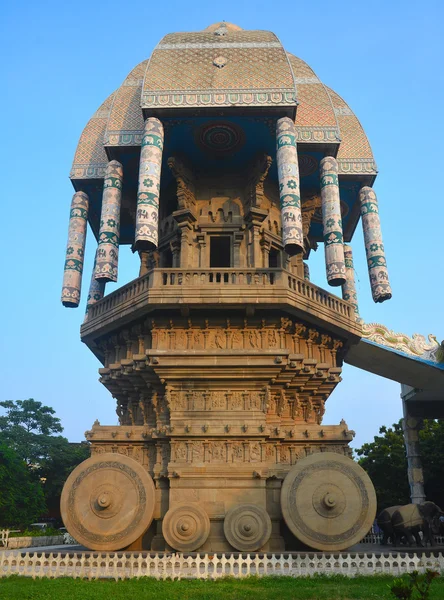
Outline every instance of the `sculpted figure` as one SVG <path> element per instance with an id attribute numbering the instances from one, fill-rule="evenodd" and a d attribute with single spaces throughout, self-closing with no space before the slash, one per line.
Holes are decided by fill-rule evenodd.
<path id="1" fill-rule="evenodd" d="M 392 523 L 392 517 L 395 511 L 402 507 L 400 505 L 396 505 L 385 509 L 379 514 L 377 519 L 377 523 L 383 533 L 383 537 L 381 543 L 383 545 L 387 545 L 390 539 L 395 546 L 398 540 L 394 541 L 396 536 Z"/>
<path id="2" fill-rule="evenodd" d="M 429 542 L 431 546 L 435 545 L 433 531 L 435 523 L 443 513 L 439 507 L 432 502 L 427 501 L 420 505 L 412 504 L 402 506 L 395 510 L 391 519 L 395 539 L 399 539 L 400 536 L 405 535 L 410 546 L 416 542 L 419 547 L 423 546 L 419 533 L 423 532 L 423 538 L 425 543 Z"/>

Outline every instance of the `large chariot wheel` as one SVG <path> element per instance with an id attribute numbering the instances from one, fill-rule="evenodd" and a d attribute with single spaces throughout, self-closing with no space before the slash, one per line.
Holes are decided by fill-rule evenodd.
<path id="1" fill-rule="evenodd" d="M 314 454 L 299 460 L 287 475 L 283 483 L 281 493 L 281 508 L 285 522 L 295 537 L 311 548 L 323 551 L 338 551 L 343 550 L 359 542 L 369 531 L 374 521 L 376 512 L 376 497 L 373 485 L 366 472 L 353 460 L 342 455 L 327 452 Z"/>
<path id="2" fill-rule="evenodd" d="M 208 515 L 201 507 L 196 504 L 185 504 L 169 509 L 163 520 L 162 531 L 165 539 L 170 546 L 177 550 L 185 552 L 190 552 L 198 549 L 204 544 L 208 537 L 210 530 L 210 521 Z"/>
<path id="3" fill-rule="evenodd" d="M 272 529 L 271 519 L 265 509 L 259 506 L 252 504 L 243 504 L 233 507 L 227 514 L 224 521 L 224 532 L 227 539 L 231 546 L 240 551 L 256 551 L 263 547 L 270 537 Z"/>
<path id="4" fill-rule="evenodd" d="M 77 541 L 89 549 L 111 551 L 123 549 L 145 533 L 152 521 L 155 504 L 155 488 L 149 473 L 135 460 L 126 456 L 114 453 L 105 453 L 90 458 L 79 464 L 69 476 L 63 488 L 61 499 L 61 512 L 63 521 L 68 531 Z"/>

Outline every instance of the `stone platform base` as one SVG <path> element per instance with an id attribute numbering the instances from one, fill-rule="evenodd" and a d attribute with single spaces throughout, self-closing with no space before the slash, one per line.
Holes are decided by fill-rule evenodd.
<path id="1" fill-rule="evenodd" d="M 78 552 L 34 552 L 6 551 L 0 552 L 0 577 L 19 575 L 30 577 L 48 577 L 52 578 L 65 577 L 94 579 L 109 578 L 116 580 L 143 577 L 153 577 L 157 579 L 215 579 L 226 576 L 240 578 L 252 575 L 276 575 L 297 577 L 318 574 L 339 574 L 347 576 L 384 574 L 397 576 L 414 571 L 422 571 L 429 569 L 444 573 L 444 555 L 442 551 L 426 552 L 391 552 L 383 553 L 376 550 L 368 552 L 355 552 L 323 553 L 319 552 L 268 554 L 255 553 L 249 554 L 196 554 L 187 556 L 177 553 L 120 552 L 112 553 Z"/>

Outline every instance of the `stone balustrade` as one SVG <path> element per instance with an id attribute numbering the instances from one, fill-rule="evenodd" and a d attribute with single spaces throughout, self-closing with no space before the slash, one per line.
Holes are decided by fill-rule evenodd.
<path id="1" fill-rule="evenodd" d="M 19 575 L 35 578 L 48 577 L 54 578 L 63 577 L 96 579 L 107 578 L 116 580 L 143 577 L 152 577 L 158 579 L 216 579 L 227 576 L 239 578 L 255 575 L 260 576 L 270 575 L 293 576 L 310 576 L 316 574 L 339 574 L 347 576 L 384 574 L 397 576 L 414 571 L 424 572 L 427 568 L 444 573 L 444 555 L 439 552 L 391 552 L 387 553 L 369 552 L 314 553 L 250 554 L 208 554 L 186 555 L 179 553 L 122 552 L 110 553 L 76 553 L 70 552 L 58 553 L 3 551 L 0 554 L 0 577 Z"/>
<path id="2" fill-rule="evenodd" d="M 277 308 L 285 304 L 304 315 L 312 315 L 316 320 L 326 321 L 349 336 L 351 331 L 354 336 L 361 337 L 361 325 L 356 322 L 354 310 L 350 303 L 283 269 L 184 269 L 171 269 L 154 269 L 145 275 L 123 286 L 100 300 L 89 309 L 88 317 L 82 327 L 82 338 L 86 338 L 97 330 L 108 324 L 115 324 L 120 319 L 134 319 L 138 312 L 142 315 L 147 305 L 155 305 L 167 308 L 185 304 L 196 307 L 214 304 L 235 307 L 241 305 L 273 305 Z"/>

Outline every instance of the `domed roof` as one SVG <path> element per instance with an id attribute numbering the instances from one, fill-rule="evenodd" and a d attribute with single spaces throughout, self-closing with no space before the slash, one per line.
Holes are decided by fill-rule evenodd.
<path id="1" fill-rule="evenodd" d="M 308 64 L 286 51 L 274 33 L 267 31 L 245 30 L 231 23 L 218 22 L 199 32 L 167 34 L 157 45 L 150 58 L 139 63 L 127 76 L 120 87 L 100 106 L 83 131 L 76 151 L 70 176 L 76 189 L 93 195 L 98 194 L 99 201 L 91 203 L 91 224 L 99 220 L 101 182 L 108 161 L 112 159 L 122 160 L 122 153 L 140 148 L 145 117 L 153 115 L 165 120 L 165 126 L 172 126 L 175 118 L 200 118 L 204 115 L 251 115 L 250 119 L 261 117 L 263 121 L 270 120 L 269 129 L 273 131 L 276 117 L 287 115 L 295 119 L 298 142 L 318 159 L 315 154 L 328 152 L 337 156 L 340 176 L 347 177 L 358 185 L 372 185 L 377 172 L 369 142 L 357 118 L 341 97 L 322 83 Z M 357 221 L 357 214 L 345 227 L 345 239 L 350 238 Z M 351 209 L 354 201 L 350 196 L 349 204 Z M 358 192 L 353 188 L 352 196 Z"/>

